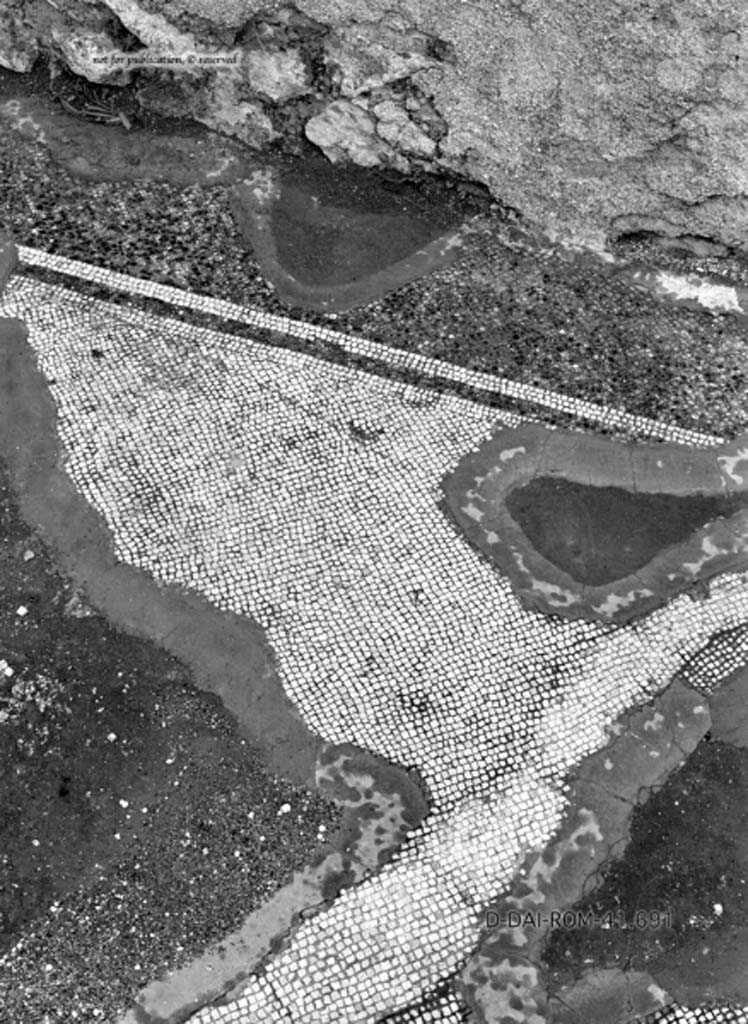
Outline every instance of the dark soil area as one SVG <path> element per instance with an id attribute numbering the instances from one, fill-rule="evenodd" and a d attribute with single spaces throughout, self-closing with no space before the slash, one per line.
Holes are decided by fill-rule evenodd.
<path id="1" fill-rule="evenodd" d="M 602 885 L 573 909 L 593 913 L 598 921 L 609 914 L 614 926 L 608 929 L 580 928 L 554 931 L 543 954 L 552 988 L 556 989 L 580 976 L 584 970 L 606 967 L 648 971 L 658 980 L 658 966 L 669 970 L 667 989 L 678 1000 L 677 984 L 688 988 L 694 952 L 703 966 L 706 950 L 709 986 L 702 984 L 697 1003 L 709 997 L 736 998 L 733 957 L 729 952 L 735 945 L 745 967 L 743 981 L 748 983 L 748 968 L 743 931 L 748 911 L 748 752 L 711 739 L 707 736 L 679 770 L 633 814 L 630 842 L 620 860 L 613 861 L 603 870 Z"/>
<path id="2" fill-rule="evenodd" d="M 5 1024 L 68 1021 L 74 1008 L 82 1021 L 124 1007 L 146 981 L 167 966 L 187 962 L 210 942 L 225 935 L 308 860 L 341 819 L 337 807 L 268 774 L 259 758 L 238 735 L 218 699 L 195 688 L 185 667 L 158 648 L 112 629 L 56 572 L 43 543 L 19 520 L 4 469 L 0 467 L 0 928 L 0 1020 Z"/>
<path id="3" fill-rule="evenodd" d="M 578 582 L 594 586 L 604 585 L 633 574 L 666 548 L 682 543 L 697 530 L 719 517 L 729 517 L 748 505 L 748 493 L 739 495 L 681 495 L 633 492 L 617 487 L 598 487 L 553 477 L 536 477 L 527 483 L 510 491 L 506 498 L 507 509 L 538 552 Z"/>

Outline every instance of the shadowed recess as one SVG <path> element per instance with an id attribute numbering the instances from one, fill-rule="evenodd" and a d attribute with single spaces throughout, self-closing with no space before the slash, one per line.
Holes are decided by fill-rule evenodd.
<path id="1" fill-rule="evenodd" d="M 599 586 L 626 577 L 646 565 L 662 550 L 685 541 L 692 533 L 720 517 L 728 517 L 748 506 L 748 495 L 676 495 L 660 493 L 634 493 L 619 487 L 600 487 L 542 475 L 511 491 L 506 498 L 507 510 L 537 551 L 550 562 L 584 585 Z"/>

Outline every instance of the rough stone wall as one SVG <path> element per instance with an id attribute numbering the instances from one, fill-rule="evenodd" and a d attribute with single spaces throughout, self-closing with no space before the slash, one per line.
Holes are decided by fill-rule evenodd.
<path id="1" fill-rule="evenodd" d="M 206 74 L 137 71 L 143 101 L 166 111 L 178 109 L 258 147 L 298 127 L 332 159 L 399 168 L 450 169 L 485 183 L 501 201 L 563 237 L 597 246 L 625 231 L 649 230 L 668 235 L 703 236 L 748 250 L 748 8 L 743 0 L 502 0 L 483 5 L 459 0 L 296 0 L 296 5 L 218 0 L 9 0 L 0 16 L 0 64 L 27 71 L 40 49 L 55 52 L 79 74 L 101 75 L 101 65 L 86 67 L 85 52 L 106 49 L 115 23 L 152 48 L 241 48 L 238 67 Z M 108 79 L 124 84 L 128 76 L 119 70 Z M 59 21 L 50 29 L 50 11 Z"/>

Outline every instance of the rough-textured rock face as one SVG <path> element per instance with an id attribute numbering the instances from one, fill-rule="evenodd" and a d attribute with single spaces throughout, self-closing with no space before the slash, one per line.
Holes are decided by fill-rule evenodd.
<path id="1" fill-rule="evenodd" d="M 138 71 L 152 81 L 194 75 L 202 98 L 187 102 L 177 86 L 172 107 L 259 147 L 300 120 L 308 137 L 332 159 L 405 168 L 415 165 L 459 171 L 486 184 L 501 201 L 563 237 L 599 246 L 623 232 L 646 230 L 670 236 L 704 237 L 748 249 L 748 7 L 740 0 L 645 0 L 633 6 L 626 0 L 499 0 L 482 8 L 456 0 L 415 0 L 395 5 L 392 0 L 297 0 L 296 6 L 233 0 L 57 0 L 10 0 L 0 17 L 0 63 L 19 71 L 29 69 L 40 49 L 55 52 L 77 72 L 95 80 L 102 67 L 84 59 L 79 36 L 90 53 L 120 46 L 116 25 L 145 46 L 161 50 L 239 48 L 237 66 L 200 72 Z M 63 25 L 50 28 L 50 10 Z"/>
<path id="2" fill-rule="evenodd" d="M 56 19 L 52 8 L 45 12 L 42 3 L 27 4 L 25 0 L 7 0 L 0 9 L 0 65 L 16 72 L 27 72 L 32 68 L 39 54 L 38 36 L 50 35 Z"/>

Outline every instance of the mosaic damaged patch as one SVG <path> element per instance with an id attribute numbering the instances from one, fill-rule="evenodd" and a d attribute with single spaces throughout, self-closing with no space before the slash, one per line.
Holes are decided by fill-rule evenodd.
<path id="1" fill-rule="evenodd" d="M 474 451 L 468 453 L 443 480 L 444 504 L 464 536 L 508 578 L 526 607 L 572 618 L 586 618 L 621 623 L 661 605 L 677 593 L 724 572 L 748 567 L 748 434 L 718 448 L 699 449 L 675 443 L 630 443 L 527 423 L 516 429 L 500 429 Z"/>
<path id="2" fill-rule="evenodd" d="M 258 170 L 231 188 L 231 208 L 238 227 L 260 263 L 264 275 L 273 284 L 283 302 L 321 311 L 344 311 L 371 301 L 454 260 L 471 228 L 470 222 L 460 225 L 453 210 L 419 210 L 413 202 L 397 201 L 372 181 L 367 181 L 364 203 L 359 193 L 365 172 L 338 171 L 334 180 L 327 167 L 308 164 L 304 168 L 281 175 L 271 169 Z M 345 188 L 346 177 L 354 177 Z"/>
<path id="3" fill-rule="evenodd" d="M 417 1002 L 462 967 L 481 939 L 487 906 L 510 887 L 520 865 L 541 855 L 567 826 L 576 836 L 578 807 L 566 779 L 575 766 L 606 747 L 625 712 L 654 700 L 718 632 L 736 628 L 748 620 L 748 572 L 723 572 L 698 602 L 681 595 L 624 627 L 545 615 L 522 605 L 510 582 L 457 535 L 439 507 L 442 482 L 469 450 L 479 448 L 496 430 L 523 430 L 520 416 L 448 390 L 317 358 L 310 354 L 123 306 L 19 275 L 3 296 L 4 312 L 27 323 L 27 339 L 17 333 L 6 345 L 1 407 L 14 427 L 16 479 L 36 477 L 50 504 L 59 501 L 58 478 L 38 479 L 39 430 L 52 432 L 58 455 L 53 464 L 104 522 L 114 558 L 167 586 L 197 593 L 220 610 L 255 621 L 272 648 L 279 681 L 308 730 L 329 744 L 352 744 L 399 765 L 416 767 L 431 796 L 431 813 L 378 872 L 341 892 L 329 908 L 303 921 L 227 1006 L 207 1006 L 194 1021 L 348 1024 L 377 1020 Z M 644 764 L 654 764 L 649 750 L 670 749 L 678 721 L 659 711 L 647 716 Z M 584 835 L 605 850 L 608 837 L 602 817 L 592 810 L 584 819 Z M 68 553 L 84 564 L 96 539 L 80 534 Z M 461 1020 L 453 996 L 444 996 L 444 1013 L 425 1020 Z M 700 705 L 686 702 L 677 712 L 690 724 Z M 555 849 L 578 849 L 580 836 Z"/>

